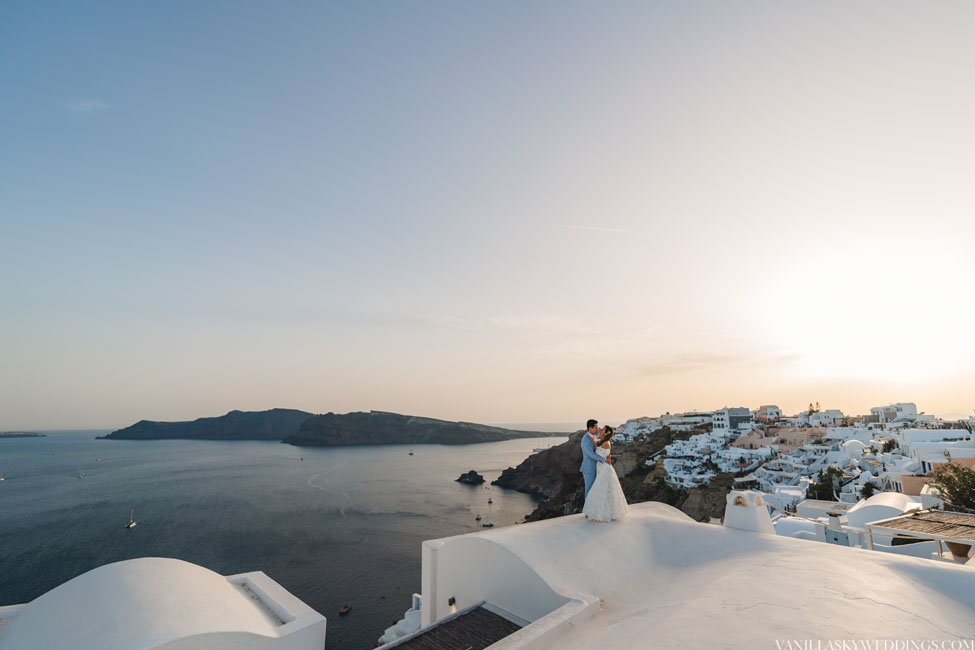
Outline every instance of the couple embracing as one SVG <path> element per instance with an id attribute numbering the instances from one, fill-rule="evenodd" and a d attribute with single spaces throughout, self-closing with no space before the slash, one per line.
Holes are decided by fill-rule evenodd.
<path id="1" fill-rule="evenodd" d="M 613 427 L 607 426 L 599 429 L 597 420 L 591 419 L 587 421 L 587 433 L 582 438 L 581 443 L 583 458 L 581 469 L 585 484 L 585 503 L 583 511 L 587 518 L 593 521 L 606 522 L 620 519 L 628 513 L 627 503 L 615 471 L 612 467 L 612 459 L 610 455 L 611 439 L 614 433 Z"/>

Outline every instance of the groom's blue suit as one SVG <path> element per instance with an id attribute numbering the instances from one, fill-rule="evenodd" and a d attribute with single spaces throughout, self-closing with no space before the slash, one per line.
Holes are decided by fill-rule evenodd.
<path id="1" fill-rule="evenodd" d="M 588 434 L 582 436 L 581 445 L 583 456 L 582 464 L 579 470 L 582 472 L 585 484 L 585 495 L 587 496 L 590 490 L 596 475 L 596 462 L 605 463 L 605 458 L 596 453 L 592 442 Z"/>

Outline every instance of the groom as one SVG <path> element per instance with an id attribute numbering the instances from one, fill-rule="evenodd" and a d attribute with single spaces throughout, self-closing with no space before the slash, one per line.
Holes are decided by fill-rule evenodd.
<path id="1" fill-rule="evenodd" d="M 587 420 L 587 434 L 581 438 L 581 446 L 583 457 L 582 464 L 579 470 L 582 472 L 585 484 L 585 495 L 587 497 L 596 475 L 596 462 L 610 462 L 610 456 L 604 458 L 595 452 L 595 447 L 599 442 L 597 430 L 598 422 L 594 419 Z"/>

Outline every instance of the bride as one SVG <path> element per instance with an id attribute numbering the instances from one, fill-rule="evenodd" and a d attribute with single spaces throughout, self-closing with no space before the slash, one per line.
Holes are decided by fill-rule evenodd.
<path id="1" fill-rule="evenodd" d="M 596 463 L 596 476 L 586 499 L 583 511 L 589 520 L 604 522 L 620 519 L 628 513 L 628 506 L 615 470 L 609 463 Z M 612 427 L 606 426 L 601 433 L 603 434 L 594 444 L 596 453 L 605 458 L 610 455 L 610 440 L 613 436 L 614 431 Z"/>

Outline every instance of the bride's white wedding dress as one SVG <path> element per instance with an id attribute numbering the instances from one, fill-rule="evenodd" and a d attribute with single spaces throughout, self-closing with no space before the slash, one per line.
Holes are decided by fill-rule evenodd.
<path id="1" fill-rule="evenodd" d="M 616 473 L 612 466 L 605 463 L 596 463 L 596 476 L 585 502 L 583 512 L 590 520 L 599 521 L 611 521 L 624 517 L 628 511 L 628 506 Z M 600 447 L 595 450 L 600 456 L 605 457 L 610 454 L 610 450 Z"/>

